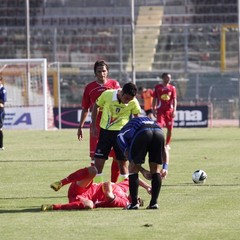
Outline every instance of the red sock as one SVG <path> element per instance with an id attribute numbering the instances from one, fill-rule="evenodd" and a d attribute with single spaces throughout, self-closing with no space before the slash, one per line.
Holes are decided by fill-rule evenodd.
<path id="1" fill-rule="evenodd" d="M 112 161 L 111 170 L 111 182 L 117 182 L 118 178 L 120 173 L 118 164 L 119 163 L 115 160 Z"/>
<path id="2" fill-rule="evenodd" d="M 169 145 L 171 140 L 171 138 L 172 137 L 168 136 L 166 138 L 166 145 Z"/>
<path id="3" fill-rule="evenodd" d="M 54 204 L 53 206 L 53 210 L 71 210 L 84 209 L 84 204 L 80 202 L 71 202 L 73 203 L 61 204 Z"/>
<path id="4" fill-rule="evenodd" d="M 67 177 L 61 180 L 62 185 L 65 185 L 70 183 L 73 182 L 79 181 L 89 176 L 89 173 L 88 168 L 84 168 L 82 169 L 81 169 L 71 174 Z"/>

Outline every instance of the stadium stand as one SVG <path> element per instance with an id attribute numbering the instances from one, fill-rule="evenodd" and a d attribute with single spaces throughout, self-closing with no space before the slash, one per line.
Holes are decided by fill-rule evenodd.
<path id="1" fill-rule="evenodd" d="M 237 28 L 237 0 L 135 0 L 135 41 L 136 75 L 138 81 L 142 80 L 145 85 L 151 87 L 159 80 L 159 74 L 165 71 L 171 72 L 179 92 L 180 100 L 185 101 L 208 101 L 210 92 L 214 84 L 214 89 L 211 93 L 210 99 L 232 99 L 237 96 L 235 82 L 229 83 L 229 79 L 236 78 L 237 64 L 238 35 Z M 98 58 L 103 58 L 111 64 L 111 77 L 116 78 L 121 82 L 125 82 L 131 79 L 131 0 L 103 0 L 99 1 L 93 0 L 30 0 L 30 30 L 31 58 L 47 58 L 48 63 L 59 62 L 68 69 L 73 66 L 75 70 L 71 74 L 61 70 L 63 74 L 64 89 L 69 89 L 68 85 L 74 77 L 80 88 L 93 78 L 92 63 Z M 0 25 L 1 29 L 0 42 L 0 58 L 26 58 L 26 43 L 25 0 L 0 0 Z M 66 94 L 63 104 L 76 104 L 76 100 L 71 98 L 71 93 Z M 222 73 L 222 56 L 221 48 L 225 48 L 225 69 Z M 219 84 L 227 90 L 223 93 L 215 84 L 216 79 L 219 79 Z M 234 93 L 229 94 L 231 85 L 235 86 Z M 200 88 L 198 94 L 196 88 L 198 79 Z M 225 41 L 224 46 L 222 39 L 224 33 Z"/>

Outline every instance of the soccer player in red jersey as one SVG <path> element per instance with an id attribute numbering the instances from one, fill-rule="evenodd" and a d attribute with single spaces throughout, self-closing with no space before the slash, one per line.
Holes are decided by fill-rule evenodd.
<path id="1" fill-rule="evenodd" d="M 170 143 L 172 135 L 172 131 L 174 122 L 174 118 L 176 114 L 177 102 L 177 97 L 176 88 L 172 85 L 170 83 L 171 79 L 171 75 L 168 73 L 164 73 L 163 72 L 162 77 L 163 82 L 162 83 L 155 86 L 154 90 L 153 99 L 153 103 L 152 103 L 154 115 L 157 119 L 157 121 L 159 124 L 161 128 L 165 127 L 167 128 L 166 141 L 166 146 L 169 150 L 170 148 Z"/>
<path id="2" fill-rule="evenodd" d="M 101 94 L 103 92 L 108 89 L 116 89 L 120 88 L 119 83 L 115 80 L 108 78 L 109 71 L 109 67 L 107 63 L 103 60 L 97 60 L 94 65 L 94 71 L 96 78 L 96 80 L 87 84 L 84 90 L 82 101 L 82 109 L 80 121 L 78 130 L 77 135 L 79 140 L 83 139 L 83 134 L 82 129 L 86 120 L 89 111 L 91 111 L 94 104 L 95 104 L 96 100 Z M 113 160 L 111 168 L 111 181 L 116 182 L 118 178 L 119 174 L 118 162 L 116 161 L 114 151 L 111 151 L 110 156 L 113 157 Z M 90 127 L 90 156 L 92 160 L 92 165 L 94 164 L 94 160 L 93 160 L 96 147 L 98 140 L 98 136 L 91 134 L 91 125 Z M 99 128 L 100 121 L 102 114 L 101 110 L 97 117 L 97 125 Z"/>
<path id="3" fill-rule="evenodd" d="M 73 173 L 68 176 L 60 181 L 52 183 L 50 187 L 56 191 L 57 191 L 64 186 L 71 183 L 68 192 L 68 197 L 69 203 L 63 204 L 43 204 L 41 207 L 42 211 L 57 210 L 75 210 L 88 209 L 110 207 L 126 207 L 130 201 L 128 193 L 129 187 L 129 183 L 128 178 L 119 183 L 106 182 L 100 183 L 93 183 L 93 178 L 97 175 L 97 170 L 95 166 L 91 166 L 89 167 L 80 169 Z M 151 186 L 142 180 L 140 182 L 141 186 L 146 189 L 149 194 L 151 193 Z M 149 172 L 142 167 L 142 174 L 149 179 Z M 139 198 L 140 204 L 143 204 L 142 200 Z"/>

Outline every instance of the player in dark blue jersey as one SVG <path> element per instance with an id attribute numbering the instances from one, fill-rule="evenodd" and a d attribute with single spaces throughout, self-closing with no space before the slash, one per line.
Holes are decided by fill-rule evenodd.
<path id="1" fill-rule="evenodd" d="M 148 152 L 149 160 L 149 166 L 151 174 L 151 186 L 152 184 L 151 198 L 148 209 L 158 209 L 159 207 L 157 201 L 160 193 L 162 182 L 162 178 L 166 178 L 168 173 L 169 155 L 169 151 L 165 147 L 165 143 L 164 134 L 162 130 L 159 125 L 149 118 L 145 117 L 138 117 L 132 119 L 123 127 L 118 135 L 117 140 L 120 147 L 123 152 L 130 162 L 129 167 L 129 187 L 130 195 L 132 200 L 131 204 L 126 207 L 126 209 L 138 209 L 139 207 L 137 200 L 138 196 L 138 192 L 139 182 L 138 173 L 141 169 L 141 165 L 145 163 L 145 158 Z"/>
<path id="2" fill-rule="evenodd" d="M 3 85 L 3 80 L 1 75 L 0 77 L 0 151 L 3 150 L 4 150 L 3 143 L 3 134 L 2 129 L 5 115 L 4 106 L 4 105 L 7 100 L 7 92 L 4 86 Z"/>

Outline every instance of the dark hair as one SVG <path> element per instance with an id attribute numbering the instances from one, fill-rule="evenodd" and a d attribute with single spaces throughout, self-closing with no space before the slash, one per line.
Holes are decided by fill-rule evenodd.
<path id="1" fill-rule="evenodd" d="M 135 97 L 137 93 L 137 89 L 136 85 L 131 82 L 124 84 L 123 88 L 122 89 L 123 94 L 129 94 L 129 95 L 134 97 L 134 95 Z"/>
<path id="2" fill-rule="evenodd" d="M 97 67 L 102 66 L 106 66 L 106 68 L 109 72 L 109 67 L 107 63 L 103 60 L 99 60 L 95 62 L 94 67 L 94 72 L 96 75 L 96 71 Z"/>
<path id="3" fill-rule="evenodd" d="M 163 73 L 161 77 L 162 77 L 162 80 L 165 76 L 169 75 L 169 73 L 165 73 L 167 72 Z"/>

